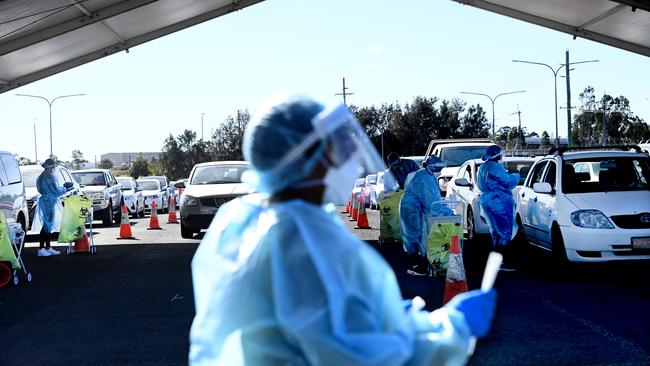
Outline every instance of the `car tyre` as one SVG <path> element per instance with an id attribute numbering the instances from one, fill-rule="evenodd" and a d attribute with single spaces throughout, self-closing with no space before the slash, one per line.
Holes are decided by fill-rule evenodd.
<path id="1" fill-rule="evenodd" d="M 122 209 L 123 205 L 119 205 L 114 215 L 114 223 L 119 225 L 120 223 L 121 225 L 122 213 Z"/>
<path id="2" fill-rule="evenodd" d="M 467 238 L 469 242 L 474 242 L 476 239 L 476 229 L 473 211 L 471 207 L 472 206 L 468 206 L 467 215 Z"/>
<path id="3" fill-rule="evenodd" d="M 554 266 L 556 267 L 559 273 L 562 273 L 568 269 L 568 264 L 569 264 L 564 243 L 561 232 L 557 224 L 554 224 L 552 228 L 552 248 L 551 255 Z"/>
<path id="4" fill-rule="evenodd" d="M 141 218 L 144 218 L 145 216 L 145 209 L 143 204 L 142 210 L 137 213 L 137 216 Z"/>
<path id="5" fill-rule="evenodd" d="M 181 219 L 180 229 L 181 227 L 181 237 L 187 239 L 192 239 L 194 235 L 194 231 L 192 228 L 185 225 Z"/>
<path id="6" fill-rule="evenodd" d="M 112 201 L 111 203 L 110 201 L 108 206 L 104 211 L 102 217 L 102 222 L 103 226 L 110 227 L 112 224 L 113 216 L 113 212 Z"/>

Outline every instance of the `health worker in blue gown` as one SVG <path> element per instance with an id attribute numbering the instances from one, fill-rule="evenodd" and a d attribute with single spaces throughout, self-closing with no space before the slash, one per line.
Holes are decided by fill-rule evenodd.
<path id="1" fill-rule="evenodd" d="M 517 230 L 514 218 L 515 204 L 512 191 L 518 184 L 521 176 L 517 173 L 508 173 L 502 164 L 503 151 L 499 146 L 493 145 L 486 150 L 486 154 L 482 158 L 485 162 L 481 164 L 477 174 L 477 184 L 481 192 L 479 203 L 481 209 L 485 214 L 492 238 L 492 243 L 495 250 L 502 253 L 504 257 L 502 270 L 511 271 L 516 270 L 515 255 L 511 243 L 513 237 Z"/>
<path id="2" fill-rule="evenodd" d="M 329 109 L 307 97 L 286 96 L 270 103 L 247 125 L 243 145 L 244 156 L 252 165 L 242 178 L 258 192 L 235 199 L 220 208 L 192 261 L 192 273 L 196 312 L 191 328 L 189 363 L 194 365 L 461 365 L 467 361 L 470 337 L 487 335 L 494 314 L 496 293 L 475 291 L 460 295 L 443 308 L 431 312 L 423 311 L 418 300 L 408 307 L 401 295 L 394 273 L 384 259 L 371 247 L 354 236 L 339 219 L 335 207 L 329 203 L 344 200 L 353 187 L 355 179 L 369 172 L 383 171 L 381 160 L 351 112 L 343 104 Z"/>

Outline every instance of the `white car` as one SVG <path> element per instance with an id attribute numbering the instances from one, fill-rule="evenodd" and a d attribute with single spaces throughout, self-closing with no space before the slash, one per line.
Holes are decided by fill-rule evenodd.
<path id="1" fill-rule="evenodd" d="M 40 165 L 26 165 L 19 167 L 22 174 L 25 187 L 25 192 L 27 200 L 27 205 L 29 212 L 29 228 L 31 228 L 36 211 L 36 205 L 41 195 L 38 191 L 36 185 L 36 181 L 38 177 L 45 169 Z M 53 172 L 57 180 L 58 184 L 62 187 L 66 182 L 70 182 L 74 187 L 66 193 L 65 196 L 79 194 L 81 194 L 81 189 L 79 184 L 72 176 L 69 170 L 62 166 L 56 166 Z"/>
<path id="2" fill-rule="evenodd" d="M 606 150 L 577 151 L 562 149 L 551 155 L 547 155 L 533 166 L 524 185 L 517 195 L 517 220 L 523 241 L 551 252 L 556 262 L 590 262 L 641 259 L 650 259 L 650 157 L 642 152 Z M 589 172 L 577 173 L 575 167 L 584 163 L 597 166 L 598 174 L 597 180 L 593 181 Z"/>
<path id="3" fill-rule="evenodd" d="M 136 180 L 130 177 L 116 177 L 116 180 L 122 185 L 123 189 L 124 204 L 126 205 L 130 215 L 135 218 L 136 217 L 145 217 L 145 206 L 144 199 L 143 190 L 137 182 Z"/>
<path id="4" fill-rule="evenodd" d="M 482 159 L 473 159 L 465 162 L 458 170 L 457 174 L 448 182 L 446 195 L 447 199 L 458 201 L 460 206 L 462 205 L 463 216 L 465 221 L 464 226 L 469 241 L 474 240 L 477 235 L 491 234 L 486 220 L 481 214 L 478 203 L 481 192 L 477 185 L 477 176 L 478 170 L 484 162 Z M 520 173 L 520 183 L 513 191 L 514 196 L 523 184 L 532 165 L 541 158 L 521 157 L 504 157 L 502 160 L 506 166 L 506 170 L 510 173 Z"/>
<path id="5" fill-rule="evenodd" d="M 252 192 L 251 187 L 241 181 L 241 175 L 251 166 L 245 161 L 220 161 L 201 163 L 194 166 L 189 177 L 188 184 L 183 182 L 177 183 L 176 188 L 183 188 L 180 205 L 181 237 L 186 238 L 191 238 L 203 229 L 207 229 L 221 205 L 235 198 Z"/>
<path id="6" fill-rule="evenodd" d="M 140 178 L 136 180 L 142 189 L 142 193 L 144 198 L 145 211 L 150 212 L 152 211 L 153 202 L 157 203 L 156 204 L 156 211 L 159 213 L 163 211 L 165 202 L 165 198 L 166 190 L 162 188 L 159 180 L 154 178 L 148 179 L 144 179 Z"/>

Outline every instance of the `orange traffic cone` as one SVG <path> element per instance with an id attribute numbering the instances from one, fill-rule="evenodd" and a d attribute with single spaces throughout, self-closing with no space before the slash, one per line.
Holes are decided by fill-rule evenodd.
<path id="1" fill-rule="evenodd" d="M 176 211 L 176 207 L 174 198 L 173 195 L 170 199 L 170 203 L 169 210 L 168 219 L 167 223 L 179 223 L 177 219 Z"/>
<path id="2" fill-rule="evenodd" d="M 85 229 L 82 238 L 74 242 L 74 252 L 90 252 L 90 247 L 88 237 L 85 231 Z"/>
<path id="3" fill-rule="evenodd" d="M 346 203 L 345 208 L 341 213 L 348 213 L 349 211 L 350 199 L 348 198 Z"/>
<path id="4" fill-rule="evenodd" d="M 359 208 L 357 220 L 357 224 L 355 228 L 356 229 L 370 229 L 371 227 L 369 226 L 368 217 L 366 213 L 365 204 L 363 197 L 362 195 L 360 198 L 359 204 Z"/>
<path id="5" fill-rule="evenodd" d="M 121 222 L 120 229 L 119 237 L 116 239 L 135 239 L 135 238 L 132 234 L 129 218 L 128 210 L 126 205 L 123 205 Z"/>
<path id="6" fill-rule="evenodd" d="M 347 214 L 348 218 L 350 218 L 352 214 L 352 211 L 354 199 L 354 194 L 352 193 L 351 192 L 350 197 L 348 200 L 348 209 Z"/>
<path id="7" fill-rule="evenodd" d="M 464 266 L 461 253 L 460 254 L 459 240 L 458 236 L 454 235 L 451 238 L 449 259 L 444 293 L 443 300 L 443 304 L 447 303 L 456 295 L 460 293 L 467 292 L 468 288 Z"/>
<path id="8" fill-rule="evenodd" d="M 352 212 L 352 214 L 350 220 L 351 221 L 357 221 L 358 217 L 359 207 L 359 200 L 355 194 L 353 197 Z"/>
<path id="9" fill-rule="evenodd" d="M 162 230 L 162 229 L 159 224 L 157 213 L 157 206 L 155 201 L 153 201 L 151 210 L 149 228 L 148 226 L 147 230 Z"/>

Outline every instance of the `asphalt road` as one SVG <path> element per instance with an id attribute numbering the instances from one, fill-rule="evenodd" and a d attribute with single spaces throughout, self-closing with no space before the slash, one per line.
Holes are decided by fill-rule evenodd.
<path id="1" fill-rule="evenodd" d="M 178 225 L 166 224 L 166 215 L 158 215 L 164 230 L 146 230 L 149 218 L 131 220 L 135 241 L 117 241 L 119 227 L 94 229 L 97 252 L 93 254 L 81 253 L 43 258 L 36 257 L 37 242 L 27 242 L 23 258 L 33 277 L 32 282 L 6 287 L 0 289 L 0 365 L 89 365 L 150 364 L 179 365 L 186 364 L 188 348 L 188 332 L 194 314 L 190 270 L 190 263 L 201 236 L 188 240 L 181 239 Z M 650 365 L 650 262 L 576 266 L 561 272 L 551 267 L 543 253 L 530 252 L 522 269 L 513 273 L 500 273 L 495 286 L 499 296 L 497 314 L 489 336 L 480 340 L 470 365 Z M 395 269 L 404 297 L 423 296 L 429 310 L 441 306 L 445 279 L 413 277 L 406 274 L 405 257 L 399 244 L 378 245 L 378 211 L 368 211 L 371 230 L 353 230 L 382 254 Z M 485 239 L 475 243 L 465 243 L 464 260 L 470 288 L 479 287 L 486 252 Z M 66 245 L 54 245 L 65 251 Z"/>

